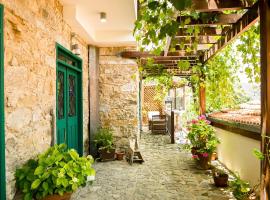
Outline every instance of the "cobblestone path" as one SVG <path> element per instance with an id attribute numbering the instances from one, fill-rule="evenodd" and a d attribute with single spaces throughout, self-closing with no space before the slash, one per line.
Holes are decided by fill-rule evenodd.
<path id="1" fill-rule="evenodd" d="M 169 136 L 157 135 L 151 135 L 147 133 L 142 133 L 142 137 L 140 145 L 141 151 L 145 162 L 142 164 L 135 163 L 131 166 L 125 161 L 98 162 L 93 165 L 96 170 L 96 179 L 93 184 L 80 189 L 73 196 L 73 200 L 153 200 L 228 200 L 234 198 L 230 198 L 229 192 L 223 189 L 216 188 L 213 184 L 212 178 L 210 172 L 197 169 L 194 162 L 191 158 L 190 154 L 180 151 L 177 145 L 168 144 L 170 141 Z"/>

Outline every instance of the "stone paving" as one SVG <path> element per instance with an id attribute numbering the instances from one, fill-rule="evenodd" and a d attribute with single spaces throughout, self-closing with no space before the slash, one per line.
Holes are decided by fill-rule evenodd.
<path id="1" fill-rule="evenodd" d="M 96 170 L 96 179 L 93 184 L 80 189 L 73 195 L 72 200 L 109 200 L 113 199 L 120 200 L 209 200 L 228 200 L 233 199 L 228 191 L 225 189 L 216 188 L 213 184 L 212 178 L 210 172 L 197 169 L 195 163 L 191 158 L 190 154 L 179 150 L 178 145 L 171 145 L 169 136 L 159 135 L 151 135 L 148 133 L 142 133 L 142 137 L 140 147 L 145 162 L 142 164 L 135 163 L 131 166 L 125 161 L 97 162 L 93 165 Z"/>

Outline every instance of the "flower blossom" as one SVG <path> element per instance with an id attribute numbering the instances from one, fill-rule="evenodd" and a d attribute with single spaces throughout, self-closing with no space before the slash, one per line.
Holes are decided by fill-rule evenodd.
<path id="1" fill-rule="evenodd" d="M 208 157 L 210 155 L 207 153 L 202 153 L 203 158 L 204 157 Z"/>
<path id="2" fill-rule="evenodd" d="M 191 122 L 192 124 L 196 124 L 198 121 L 193 119 Z"/>
<path id="3" fill-rule="evenodd" d="M 193 160 L 194 159 L 198 159 L 199 158 L 198 155 L 194 154 L 195 155 L 192 155 Z"/>
<path id="4" fill-rule="evenodd" d="M 206 121 L 207 124 L 211 124 L 211 121 L 207 120 Z"/>
<path id="5" fill-rule="evenodd" d="M 202 115 L 197 118 L 200 120 L 206 120 L 206 116 L 204 115 Z"/>

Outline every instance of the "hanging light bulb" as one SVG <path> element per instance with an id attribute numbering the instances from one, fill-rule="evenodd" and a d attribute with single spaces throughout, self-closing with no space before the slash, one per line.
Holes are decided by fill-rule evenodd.
<path id="1" fill-rule="evenodd" d="M 100 15 L 100 21 L 103 23 L 107 21 L 106 14 L 105 12 L 101 12 Z"/>

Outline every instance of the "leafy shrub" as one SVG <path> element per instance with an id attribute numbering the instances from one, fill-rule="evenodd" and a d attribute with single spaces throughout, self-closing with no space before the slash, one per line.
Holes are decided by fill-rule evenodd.
<path id="1" fill-rule="evenodd" d="M 95 170 L 91 166 L 93 162 L 93 158 L 91 156 L 85 157 L 80 157 L 77 152 L 73 149 L 68 150 L 65 144 L 60 145 L 56 145 L 50 148 L 44 153 L 39 155 L 36 160 L 31 159 L 25 164 L 21 168 L 17 169 L 15 174 L 16 180 L 16 184 L 17 188 L 23 192 L 25 200 L 37 199 L 41 199 L 48 195 L 57 194 L 62 195 L 67 192 L 74 192 L 77 188 L 81 186 L 85 186 L 87 180 L 87 176 L 95 176 Z"/>
<path id="2" fill-rule="evenodd" d="M 232 190 L 233 194 L 236 199 L 241 200 L 246 198 L 250 195 L 250 191 L 251 191 L 249 183 L 242 180 L 241 180 L 239 176 L 236 176 L 234 180 L 230 182 L 230 186 Z"/>
<path id="3" fill-rule="evenodd" d="M 111 129 L 109 128 L 99 128 L 94 138 L 94 142 L 97 148 L 101 149 L 105 149 L 108 150 L 113 149 L 113 133 Z"/>

